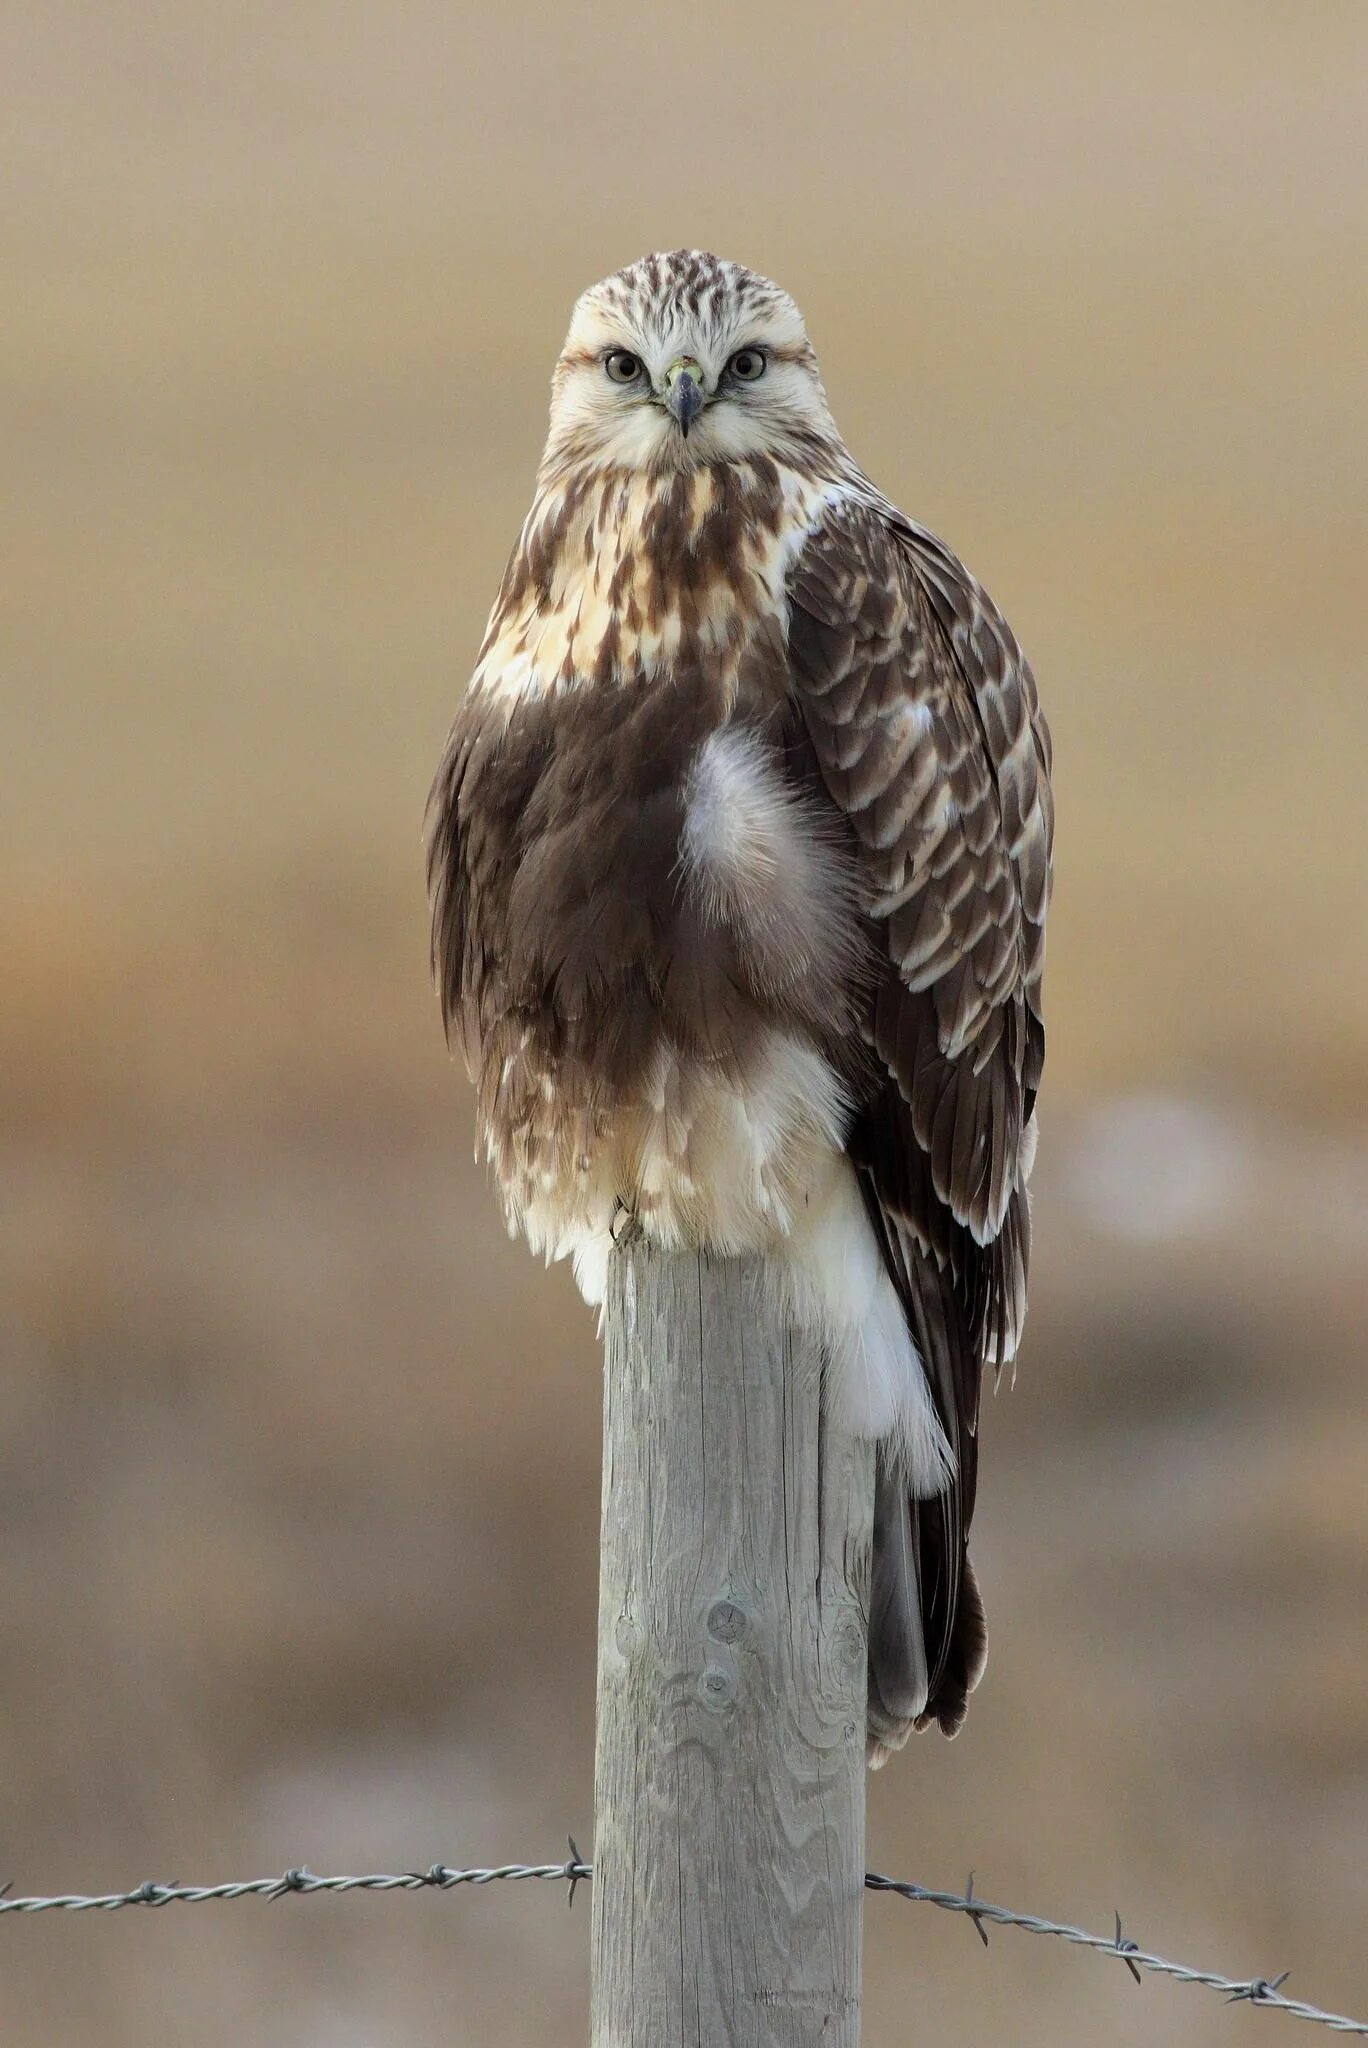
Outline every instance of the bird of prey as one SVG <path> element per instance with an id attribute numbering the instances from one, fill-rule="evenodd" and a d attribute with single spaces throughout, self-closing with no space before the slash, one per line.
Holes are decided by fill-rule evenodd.
<path id="1" fill-rule="evenodd" d="M 1044 1045 L 1040 994 L 1052 846 L 1051 745 L 1030 668 L 1002 615 L 953 553 L 871 484 L 841 442 L 797 305 L 764 276 L 701 251 L 647 256 L 583 293 L 553 375 L 549 435 L 528 512 L 433 787 L 428 844 L 434 965 L 449 1038 L 460 1041 L 477 1088 L 479 1128 L 513 1227 L 548 1257 L 571 1255 L 585 1297 L 601 1300 L 608 1251 L 624 1215 L 660 1246 L 760 1253 L 789 1318 L 824 1346 L 826 1401 L 877 1446 L 867 1752 L 875 1764 L 930 1721 L 954 1733 L 985 1662 L 986 1624 L 965 1541 L 975 1500 L 980 1380 L 1016 1354 L 1029 1256 L 1028 1191 Z"/>

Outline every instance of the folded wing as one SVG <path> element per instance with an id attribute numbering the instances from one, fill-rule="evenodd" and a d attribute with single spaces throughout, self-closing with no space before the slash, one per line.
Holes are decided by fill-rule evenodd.
<path id="1" fill-rule="evenodd" d="M 974 1494 L 982 1369 L 1012 1357 L 1024 1310 L 1029 1231 L 1025 1186 L 1034 1140 L 1032 1117 L 1045 1049 L 1039 997 L 1051 868 L 1050 742 L 1030 669 L 1001 613 L 955 557 L 933 536 L 904 519 L 872 491 L 846 494 L 812 531 L 791 572 L 789 645 L 793 682 L 820 782 L 848 822 L 879 967 L 863 1019 L 874 1071 L 850 1140 L 870 1215 L 922 1358 L 957 1465 L 957 1481 L 944 1495 L 918 1500 L 886 1459 L 879 1482 L 871 1639 L 871 1736 L 876 1750 L 895 1746 L 912 1726 L 933 1718 L 953 1732 L 983 1663 L 984 1622 L 965 1547 Z"/>

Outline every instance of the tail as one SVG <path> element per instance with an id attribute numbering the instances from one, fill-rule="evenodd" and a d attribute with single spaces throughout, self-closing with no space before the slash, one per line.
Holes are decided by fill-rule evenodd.
<path id="1" fill-rule="evenodd" d="M 936 1723 L 949 1736 L 957 1732 L 985 1665 L 988 1641 L 984 1608 L 966 1546 L 977 1484 L 979 1390 L 985 1344 L 983 1312 L 975 1313 L 949 1266 L 927 1252 L 902 1215 L 883 1202 L 866 1178 L 866 1204 L 921 1362 L 931 1398 L 953 1456 L 950 1482 L 937 1493 L 916 1488 L 892 1438 L 879 1442 L 877 1461 L 869 1638 L 867 1742 L 869 1761 L 876 1768 L 917 1729 Z"/>
<path id="2" fill-rule="evenodd" d="M 955 1734 L 965 1718 L 968 1698 L 983 1672 L 987 1650 L 986 1618 L 974 1571 L 963 1544 L 958 1515 L 945 1496 L 917 1499 L 895 1454 L 881 1444 L 877 1457 L 868 1659 L 867 1756 L 875 1769 L 917 1729 L 936 1721 L 947 1736 Z"/>

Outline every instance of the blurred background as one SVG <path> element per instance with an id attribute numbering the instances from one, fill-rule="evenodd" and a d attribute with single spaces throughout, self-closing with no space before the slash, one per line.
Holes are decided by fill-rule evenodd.
<path id="1" fill-rule="evenodd" d="M 1059 838 L 1033 1304 L 1017 1387 L 987 1405 L 978 1546 L 995 1644 L 962 1739 L 922 1738 L 870 1787 L 875 1866 L 1102 1926 L 1239 1974 L 1295 1967 L 1292 1990 L 1343 2010 L 1368 2008 L 1368 1407 L 1368 976 L 1363 643 L 1368 15 L 1353 3 L 831 7 L 665 8 L 15 1 L 0 13 L 3 720 L 0 753 L 0 1870 L 21 1892 L 549 1856 L 590 1841 L 599 1395 L 593 1331 L 564 1270 L 547 1275 L 503 1237 L 428 985 L 419 828 L 428 781 L 530 490 L 551 364 L 578 289 L 647 248 L 707 244 L 781 278 L 804 306 L 846 436 L 894 498 L 953 541 L 1001 602 L 1034 660 L 1056 735 Z M 585 2038 L 589 1915 L 538 1889 L 4 1922 L 0 1924 L 0 2035 L 7 2048 L 378 2048 Z M 867 1911 L 867 2042 L 1238 2044 L 1296 2027 L 1049 1946 L 877 1899 Z"/>

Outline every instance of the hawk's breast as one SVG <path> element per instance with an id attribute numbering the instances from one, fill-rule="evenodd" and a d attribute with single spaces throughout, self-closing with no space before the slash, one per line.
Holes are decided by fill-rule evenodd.
<path id="1" fill-rule="evenodd" d="M 537 585 L 511 569 L 475 684 L 457 721 L 439 799 L 450 819 L 451 941 L 461 947 L 450 985 L 477 1084 L 482 1132 L 513 1218 L 548 1252 L 570 1249 L 626 1203 L 664 1240 L 739 1249 L 785 1232 L 808 1185 L 842 1142 L 846 1110 L 840 1063 L 847 1052 L 861 940 L 848 861 L 825 808 L 795 775 L 776 533 L 757 521 L 743 559 L 694 559 L 697 575 L 663 576 L 664 525 L 648 519 L 585 548 L 599 510 L 582 504 Z M 692 531 L 695 557 L 717 508 L 713 485 Z"/>

